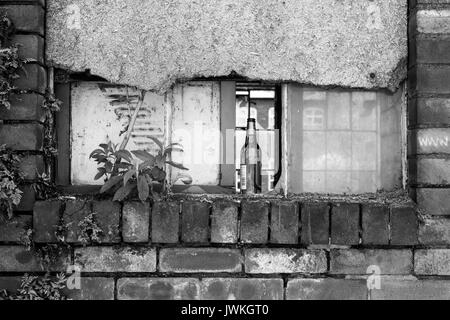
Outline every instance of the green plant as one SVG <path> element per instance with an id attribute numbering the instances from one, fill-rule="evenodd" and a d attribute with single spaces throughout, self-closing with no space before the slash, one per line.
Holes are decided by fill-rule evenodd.
<path id="1" fill-rule="evenodd" d="M 19 183 L 24 179 L 20 172 L 19 167 L 20 157 L 16 155 L 4 145 L 0 145 L 0 212 L 6 215 L 10 220 L 13 215 L 13 206 L 19 204 L 22 196 L 22 191 L 18 188 Z"/>
<path id="2" fill-rule="evenodd" d="M 25 274 L 22 278 L 20 289 L 18 289 L 16 294 L 11 294 L 4 290 L 0 291 L 0 300 L 67 300 L 63 292 L 63 291 L 66 286 L 67 279 L 65 274 L 59 274 L 54 278 L 47 274 L 44 277 L 32 276 Z"/>
<path id="3" fill-rule="evenodd" d="M 33 246 L 33 229 L 31 228 L 27 228 L 21 236 L 20 239 L 21 244 L 24 245 L 27 251 L 31 251 L 31 250 Z"/>
<path id="4" fill-rule="evenodd" d="M 101 243 L 101 238 L 100 238 L 103 233 L 103 231 L 98 225 L 95 217 L 97 213 L 93 212 L 87 216 L 81 221 L 79 222 L 78 226 L 80 229 L 80 233 L 77 239 L 84 245 L 92 243 Z"/>
<path id="5" fill-rule="evenodd" d="M 158 190 L 165 191 L 168 185 L 166 178 L 167 176 L 165 169 L 166 164 L 185 171 L 189 170 L 182 165 L 169 160 L 173 150 L 182 151 L 181 145 L 177 144 L 171 144 L 166 147 L 156 138 L 150 137 L 158 145 L 159 149 L 157 154 L 153 155 L 146 151 L 138 150 L 130 152 L 124 149 L 117 149 L 117 145 L 110 143 L 100 145 L 100 149 L 96 149 L 91 153 L 90 158 L 94 159 L 98 164 L 98 172 L 94 179 L 98 180 L 104 177 L 106 182 L 99 192 L 104 193 L 113 189 L 115 192 L 114 201 L 122 201 L 137 189 L 140 201 L 145 201 L 150 197 L 155 198 L 159 198 Z M 192 179 L 187 175 L 179 175 L 177 178 L 181 179 L 186 185 L 192 183 Z"/>
<path id="6" fill-rule="evenodd" d="M 38 199 L 42 199 L 40 200 L 56 198 L 60 195 L 59 194 L 56 186 L 50 177 L 45 173 L 39 174 L 38 172 L 36 181 L 33 184 L 33 188 L 35 192 L 37 200 Z"/>
<path id="7" fill-rule="evenodd" d="M 44 111 L 44 149 L 44 155 L 48 163 L 51 163 L 52 158 L 57 155 L 57 144 L 55 135 L 54 124 L 54 113 L 60 111 L 62 103 L 61 101 L 57 99 L 55 95 L 50 90 L 46 90 L 43 101 L 42 108 Z"/>

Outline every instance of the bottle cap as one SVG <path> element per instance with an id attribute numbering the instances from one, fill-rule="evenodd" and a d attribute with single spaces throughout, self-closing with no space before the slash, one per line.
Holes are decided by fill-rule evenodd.
<path id="1" fill-rule="evenodd" d="M 251 123 L 252 122 L 256 123 L 256 119 L 252 118 L 248 118 L 248 122 Z"/>

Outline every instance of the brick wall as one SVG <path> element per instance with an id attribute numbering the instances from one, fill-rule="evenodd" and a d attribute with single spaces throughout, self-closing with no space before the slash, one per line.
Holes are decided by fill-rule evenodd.
<path id="1" fill-rule="evenodd" d="M 19 31 L 16 40 L 23 44 L 22 54 L 35 58 L 38 62 L 29 66 L 28 76 L 17 84 L 28 92 L 13 98 L 11 111 L 0 111 L 0 140 L 24 155 L 23 168 L 28 182 L 24 199 L 12 221 L 0 225 L 0 289 L 13 290 L 19 286 L 21 274 L 28 273 L 42 275 L 49 271 L 54 275 L 75 263 L 82 268 L 81 290 L 65 290 L 68 297 L 75 299 L 401 299 L 450 299 L 450 193 L 448 156 L 450 148 L 446 142 L 450 134 L 450 59 L 447 54 L 450 44 L 450 0 L 434 1 L 417 0 L 410 3 L 409 133 L 408 149 L 410 173 L 409 184 L 415 203 L 396 199 L 366 199 L 347 201 L 299 199 L 293 200 L 267 199 L 263 200 L 223 199 L 219 198 L 202 201 L 197 198 L 180 198 L 154 203 L 129 202 L 121 204 L 107 200 L 83 199 L 36 201 L 30 185 L 43 169 L 42 146 L 42 94 L 45 88 L 44 49 L 44 1 L 0 1 L 0 6 L 8 10 Z M 99 243 L 84 245 L 80 242 L 80 221 L 94 211 L 98 225 L 103 231 Z M 381 273 L 381 289 L 368 291 L 366 283 L 369 266 L 377 266 Z M 50 243 L 58 247 L 50 264 L 42 262 L 42 252 Z M 33 230 L 33 248 L 28 252 L 23 243 L 24 235 L 29 228 Z M 65 243 L 59 243 L 62 235 Z"/>

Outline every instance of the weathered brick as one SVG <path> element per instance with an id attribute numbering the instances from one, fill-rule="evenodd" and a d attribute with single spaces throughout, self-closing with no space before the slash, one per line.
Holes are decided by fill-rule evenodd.
<path id="1" fill-rule="evenodd" d="M 360 243 L 359 234 L 359 204 L 349 204 L 340 203 L 333 205 L 332 209 L 331 222 L 331 243 L 339 245 L 356 245 Z"/>
<path id="2" fill-rule="evenodd" d="M 38 35 L 31 35 L 33 34 L 27 35 L 19 34 L 15 35 L 12 41 L 13 44 L 17 44 L 19 49 L 19 57 L 27 59 L 33 59 L 40 63 L 44 63 L 44 38 Z"/>
<path id="3" fill-rule="evenodd" d="M 12 295 L 16 294 L 18 289 L 20 289 L 21 285 L 22 279 L 23 278 L 15 276 L 13 277 L 0 277 L 0 292 L 4 290 L 6 290 L 7 293 Z"/>
<path id="4" fill-rule="evenodd" d="M 9 18 L 14 24 L 18 31 L 25 32 L 30 32 L 37 33 L 44 36 L 45 20 L 45 15 L 44 10 L 42 6 L 32 5 L 7 5 L 5 6 L 1 6 L 2 10 L 6 11 Z"/>
<path id="5" fill-rule="evenodd" d="M 26 215 L 16 215 L 10 220 L 0 218 L 0 242 L 21 242 L 23 237 L 28 230 L 32 228 L 32 216 Z"/>
<path id="6" fill-rule="evenodd" d="M 409 274 L 412 272 L 413 267 L 412 263 L 413 259 L 411 250 L 399 250 L 395 249 L 385 250 L 378 250 L 367 249 L 363 250 L 349 249 L 344 249 L 342 250 L 331 250 L 330 259 L 330 272 L 333 274 L 339 274 L 350 275 L 352 274 L 363 275 L 367 273 L 368 267 L 372 266 L 376 266 L 380 268 L 381 274 L 386 275 Z"/>
<path id="7" fill-rule="evenodd" d="M 414 207 L 404 206 L 406 207 L 392 207 L 390 220 L 391 226 L 391 245 L 416 245 L 418 242 L 418 219 L 416 211 Z"/>
<path id="8" fill-rule="evenodd" d="M 70 261 L 69 255 L 64 250 L 64 253 L 57 257 L 49 265 L 45 265 L 38 254 L 34 251 L 27 251 L 24 246 L 0 246 L 0 267 L 0 272 L 40 272 L 48 270 L 57 272 L 65 271 Z"/>
<path id="9" fill-rule="evenodd" d="M 417 165 L 417 176 L 415 181 L 417 184 L 434 185 L 445 185 L 450 184 L 450 159 L 446 159 L 430 158 L 429 159 L 421 158 L 416 161 Z"/>
<path id="10" fill-rule="evenodd" d="M 84 248 L 75 248 L 75 264 L 79 265 L 83 272 L 156 272 L 156 253 L 155 249 L 149 248 L 112 247 L 84 247 Z"/>
<path id="11" fill-rule="evenodd" d="M 418 98 L 410 101 L 409 106 L 410 110 L 409 114 L 412 121 L 411 125 L 418 124 L 432 124 L 436 125 L 449 124 L 450 122 L 450 99 L 446 98 Z"/>
<path id="12" fill-rule="evenodd" d="M 66 242 L 71 243 L 80 243 L 79 237 L 82 235 L 79 225 L 81 221 L 87 217 L 92 211 L 92 204 L 90 201 L 82 200 L 76 200 L 72 201 L 67 201 L 65 209 L 63 215 L 63 221 L 67 229 Z"/>
<path id="13" fill-rule="evenodd" d="M 363 230 L 362 235 L 362 240 L 363 244 L 370 245 L 385 245 L 389 244 L 389 208 L 385 206 L 375 205 L 364 205 L 362 208 L 362 226 Z"/>
<path id="14" fill-rule="evenodd" d="M 20 172 L 21 172 L 26 180 L 33 180 L 37 179 L 39 173 L 40 176 L 44 171 L 44 161 L 42 156 L 38 155 L 27 155 L 29 156 L 22 157 L 19 167 Z"/>
<path id="15" fill-rule="evenodd" d="M 217 201 L 219 202 L 214 202 L 212 214 L 211 231 L 211 243 L 237 243 L 238 239 L 238 206 L 235 202 L 223 201 Z"/>
<path id="16" fill-rule="evenodd" d="M 330 234 L 329 229 L 330 222 L 329 219 L 329 208 L 328 204 L 324 203 L 306 203 L 302 205 L 301 214 L 301 240 L 302 244 L 308 245 L 313 244 L 320 244 L 325 245 L 329 243 Z"/>
<path id="17" fill-rule="evenodd" d="M 42 150 L 43 142 L 43 129 L 42 125 L 38 124 L 33 124 L 21 123 L 19 124 L 4 124 L 0 126 L 0 141 L 5 144 L 10 148 L 14 150 L 23 150 L 25 151 Z"/>
<path id="18" fill-rule="evenodd" d="M 56 235 L 57 228 L 60 223 L 62 206 L 62 201 L 40 201 L 35 203 L 33 215 L 33 232 L 34 230 L 33 238 L 36 243 L 53 243 L 57 242 Z"/>
<path id="19" fill-rule="evenodd" d="M 119 224 L 120 226 L 120 213 L 121 207 L 119 203 L 111 201 L 93 201 L 93 210 L 96 214 L 95 216 L 95 220 L 102 231 L 100 238 L 100 243 L 117 243 L 121 242 Z"/>
<path id="20" fill-rule="evenodd" d="M 115 282 L 113 278 L 83 277 L 82 276 L 81 280 L 81 285 L 79 291 L 78 289 L 70 290 L 66 287 L 63 291 L 64 295 L 69 299 L 74 300 L 114 300 L 114 292 Z"/>
<path id="21" fill-rule="evenodd" d="M 180 249 L 174 248 L 169 249 L 162 249 L 160 252 L 160 263 L 159 268 L 161 272 L 191 273 L 212 272 L 227 272 L 232 273 L 242 271 L 242 258 L 239 250 L 232 249 L 210 248 L 184 248 Z"/>
<path id="22" fill-rule="evenodd" d="M 371 290 L 371 300 L 450 300 L 450 281 L 444 280 L 420 280 L 413 278 L 385 277 L 381 277 L 381 286 L 379 290 Z"/>
<path id="23" fill-rule="evenodd" d="M 118 280 L 117 285 L 118 299 L 121 300 L 198 300 L 200 293 L 200 282 L 198 279 L 190 278 L 123 278 Z"/>
<path id="24" fill-rule="evenodd" d="M 430 93 L 450 93 L 450 66 L 442 65 L 420 65 L 420 64 L 416 66 L 416 78 L 415 85 L 413 81 L 413 86 L 410 90 L 416 90 L 421 92 Z"/>
<path id="25" fill-rule="evenodd" d="M 182 205 L 182 232 L 181 237 L 183 242 L 190 243 L 207 243 L 209 239 L 209 215 L 210 207 L 208 203 L 197 201 L 185 201 Z"/>
<path id="26" fill-rule="evenodd" d="M 240 238 L 241 242 L 246 243 L 250 243 L 263 244 L 268 242 L 268 224 L 269 204 L 265 202 L 261 201 L 243 201 L 241 205 L 241 233 Z"/>
<path id="27" fill-rule="evenodd" d="M 19 184 L 19 189 L 23 192 L 21 200 L 18 206 L 14 207 L 15 211 L 22 212 L 28 212 L 33 211 L 33 208 L 36 201 L 36 194 L 34 189 L 32 185 L 30 184 L 21 184 L 20 186 Z"/>
<path id="28" fill-rule="evenodd" d="M 297 202 L 276 201 L 271 204 L 271 225 L 270 242 L 277 244 L 297 244 L 299 236 L 299 206 Z"/>
<path id="29" fill-rule="evenodd" d="M 179 239 L 179 216 L 180 206 L 178 202 L 159 201 L 154 203 L 152 213 L 152 230 L 151 234 L 153 243 L 177 243 Z"/>
<path id="30" fill-rule="evenodd" d="M 122 217 L 123 224 L 122 231 L 122 235 L 124 242 L 133 243 L 145 243 L 149 241 L 150 208 L 149 203 L 135 202 L 129 202 L 124 205 Z"/>
<path id="31" fill-rule="evenodd" d="M 450 249 L 424 249 L 422 250 L 416 250 L 414 254 L 414 270 L 417 275 L 443 275 L 447 276 L 450 275 Z"/>
<path id="32" fill-rule="evenodd" d="M 19 77 L 13 83 L 14 86 L 21 90 L 27 90 L 41 93 L 45 93 L 47 85 L 47 75 L 45 69 L 41 66 L 37 64 L 26 64 L 23 70 L 18 72 Z"/>
<path id="33" fill-rule="evenodd" d="M 416 15 L 417 21 L 417 31 L 421 33 L 429 34 L 433 34 L 450 33 L 450 10 L 419 10 Z"/>
<path id="34" fill-rule="evenodd" d="M 44 117 L 44 112 L 42 107 L 43 101 L 43 96 L 39 94 L 30 93 L 28 94 L 11 94 L 9 99 L 11 106 L 9 110 L 5 108 L 0 108 L 0 119 L 7 120 L 29 120 L 42 121 Z"/>
<path id="35" fill-rule="evenodd" d="M 293 279 L 288 282 L 286 292 L 286 299 L 289 300 L 367 300 L 367 286 L 366 281 L 362 280 L 336 279 L 327 278 L 325 279 Z"/>
<path id="36" fill-rule="evenodd" d="M 235 279 L 227 278 L 208 278 L 202 280 L 202 300 L 282 300 L 284 288 L 283 279 L 245 279 L 239 278 Z"/>
<path id="37" fill-rule="evenodd" d="M 430 215 L 443 216 L 450 216 L 450 189 L 440 189 L 432 188 L 434 189 L 422 188 L 416 189 L 417 195 L 417 203 L 419 208 L 425 212 Z"/>
<path id="38" fill-rule="evenodd" d="M 424 129 L 414 130 L 410 132 L 409 153 L 410 155 L 425 154 L 450 153 L 450 129 L 446 128 L 434 128 L 430 129 Z"/>
<path id="39" fill-rule="evenodd" d="M 287 249 L 286 249 L 245 249 L 245 269 L 246 273 L 259 274 L 298 273 L 306 273 L 308 274 L 323 273 L 327 272 L 327 259 L 324 251 L 320 250 Z"/>
<path id="40" fill-rule="evenodd" d="M 420 244 L 427 245 L 450 245 L 450 219 L 428 219 L 419 225 L 419 240 Z"/>

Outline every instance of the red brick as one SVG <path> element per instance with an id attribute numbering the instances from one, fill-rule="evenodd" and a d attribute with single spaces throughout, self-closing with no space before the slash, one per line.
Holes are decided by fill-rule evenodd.
<path id="1" fill-rule="evenodd" d="M 72 201 L 67 201 L 65 209 L 63 215 L 63 221 L 67 229 L 66 242 L 71 243 L 82 243 L 79 239 L 81 232 L 79 226 L 80 222 L 88 216 L 92 211 L 92 204 L 90 201 L 82 200 L 76 200 Z"/>
<path id="2" fill-rule="evenodd" d="M 418 220 L 417 213 L 414 207 L 405 206 L 403 207 L 392 207 L 390 220 L 391 224 L 391 245 L 414 245 L 418 244 Z"/>
<path id="3" fill-rule="evenodd" d="M 111 201 L 93 201 L 93 212 L 96 212 L 95 218 L 97 223 L 99 227 L 103 232 L 100 236 L 100 243 L 120 243 L 121 240 L 120 235 L 120 216 L 121 206 L 119 203 Z"/>
<path id="4" fill-rule="evenodd" d="M 204 273 L 219 272 L 234 273 L 242 271 L 242 259 L 240 251 L 233 249 L 211 248 L 185 248 L 179 249 L 176 248 L 172 249 L 163 249 L 160 251 L 159 266 L 159 271 L 164 272 L 187 273 Z"/>
<path id="5" fill-rule="evenodd" d="M 299 237 L 299 206 L 297 202 L 276 201 L 278 202 L 272 202 L 271 207 L 271 225 L 270 242 L 277 244 L 297 244 Z"/>
<path id="6" fill-rule="evenodd" d="M 217 201 L 219 202 L 214 202 L 213 206 L 211 228 L 211 243 L 237 243 L 238 239 L 238 204 L 234 202 L 224 201 Z"/>
<path id="7" fill-rule="evenodd" d="M 367 300 L 367 285 L 365 280 L 332 279 L 328 278 L 324 278 L 322 279 L 293 279 L 288 282 L 286 292 L 286 299 L 289 300 Z"/>
<path id="8" fill-rule="evenodd" d="M 4 124 L 0 126 L 0 141 L 5 144 L 10 148 L 14 150 L 26 150 L 24 151 L 42 150 L 43 144 L 43 129 L 42 125 L 38 124 L 25 124 Z"/>
<path id="9" fill-rule="evenodd" d="M 440 245 L 444 246 L 446 245 L 450 245 L 450 219 L 427 219 L 420 224 L 419 229 L 419 240 L 420 244 L 429 246 L 432 245 L 436 246 Z"/>
<path id="10" fill-rule="evenodd" d="M 24 59 L 32 59 L 40 63 L 44 63 L 44 38 L 38 35 L 21 35 L 19 34 L 14 36 L 12 43 L 17 45 L 19 49 L 19 56 Z"/>
<path id="11" fill-rule="evenodd" d="M 433 158 L 427 159 L 423 158 L 417 160 L 417 176 L 415 180 L 415 184 L 426 185 L 446 185 L 450 184 L 450 159 L 441 159 Z"/>
<path id="12" fill-rule="evenodd" d="M 43 96 L 39 94 L 30 93 L 28 94 L 11 94 L 9 100 L 11 104 L 11 108 L 9 110 L 5 108 L 0 108 L 0 119 L 7 120 L 27 120 L 44 121 L 44 112 L 42 107 L 43 101 Z"/>
<path id="13" fill-rule="evenodd" d="M 5 290 L 6 290 L 8 294 L 16 294 L 18 289 L 20 289 L 22 280 L 22 277 L 19 277 L 16 276 L 12 277 L 0 277 L 0 291 Z"/>
<path id="14" fill-rule="evenodd" d="M 21 201 L 18 206 L 15 207 L 14 210 L 20 212 L 28 212 L 33 211 L 33 209 L 36 199 L 36 194 L 34 190 L 32 185 L 29 184 L 19 185 L 20 190 L 23 192 L 22 195 Z"/>
<path id="15" fill-rule="evenodd" d="M 16 215 L 10 220 L 0 218 L 0 242 L 14 242 L 18 243 L 22 241 L 23 236 L 26 234 L 27 230 L 32 228 L 32 216 L 26 215 Z"/>
<path id="16" fill-rule="evenodd" d="M 411 101 L 410 104 L 413 111 L 409 113 L 415 113 L 414 121 L 413 124 L 425 124 L 442 125 L 450 124 L 450 99 L 446 98 L 418 98 Z"/>
<path id="17" fill-rule="evenodd" d="M 363 205 L 362 210 L 362 229 L 363 227 L 362 238 L 363 244 L 368 245 L 385 245 L 389 244 L 389 208 L 385 206 L 375 205 Z"/>
<path id="18" fill-rule="evenodd" d="M 444 37 L 434 38 L 436 37 L 430 38 L 416 37 L 417 63 L 425 63 L 446 64 L 450 63 L 450 58 L 447 53 L 450 52 L 450 39 Z"/>
<path id="19" fill-rule="evenodd" d="M 190 278 L 123 278 L 118 280 L 117 285 L 118 300 L 198 300 L 200 293 L 200 282 L 198 279 Z"/>
<path id="20" fill-rule="evenodd" d="M 114 278 L 104 278 L 82 277 L 81 280 L 81 285 L 79 290 L 77 289 L 70 290 L 66 288 L 62 291 L 66 297 L 71 300 L 114 300 L 114 291 L 115 283 Z"/>
<path id="21" fill-rule="evenodd" d="M 307 204 L 303 204 L 301 212 L 301 240 L 302 244 L 308 245 L 313 244 L 320 244 L 325 245 L 329 243 L 330 236 L 329 227 L 329 220 L 330 210 L 329 206 L 325 203 L 311 203 Z"/>
<path id="22" fill-rule="evenodd" d="M 303 273 L 307 274 L 320 273 L 325 273 L 327 270 L 327 259 L 324 251 L 320 250 L 287 249 L 286 249 L 245 249 L 245 269 L 246 273 L 255 274 L 268 274 L 291 273 Z"/>
<path id="23" fill-rule="evenodd" d="M 414 270 L 415 274 L 420 275 L 427 275 L 446 276 L 450 275 L 450 249 L 424 249 L 422 250 L 416 250 L 414 253 Z"/>
<path id="24" fill-rule="evenodd" d="M 450 129 L 446 128 L 435 128 L 431 129 L 424 129 L 414 130 L 410 131 L 409 136 L 409 142 L 408 151 L 410 155 L 425 154 L 450 153 Z"/>
<path id="25" fill-rule="evenodd" d="M 411 88 L 420 92 L 427 93 L 450 93 L 450 66 L 440 65 L 436 66 L 428 65 L 417 65 L 416 70 L 417 83 L 416 86 Z"/>
<path id="26" fill-rule="evenodd" d="M 378 290 L 373 290 L 371 293 L 371 299 L 374 300 L 450 300 L 450 281 L 446 280 L 422 280 L 407 278 L 381 277 L 381 288 Z"/>
<path id="27" fill-rule="evenodd" d="M 151 248 L 112 247 L 84 247 L 84 248 L 75 248 L 75 264 L 81 267 L 82 272 L 152 272 L 156 272 L 156 250 Z"/>
<path id="28" fill-rule="evenodd" d="M 209 239 L 209 224 L 210 204 L 198 201 L 185 201 L 182 205 L 182 241 L 186 243 L 207 243 Z"/>
<path id="29" fill-rule="evenodd" d="M 18 31 L 25 32 L 30 32 L 37 33 L 44 36 L 45 20 L 45 15 L 44 10 L 42 6 L 34 5 L 7 5 L 0 8 L 6 11 L 8 16 L 13 22 Z"/>
<path id="30" fill-rule="evenodd" d="M 41 272 L 46 270 L 44 265 L 35 251 L 27 251 L 24 246 L 0 246 L 0 255 L 3 259 L 0 259 L 0 272 Z M 64 254 L 56 258 L 56 260 L 48 267 L 50 271 L 60 272 L 65 271 L 70 260 L 69 254 L 64 253 Z"/>
<path id="31" fill-rule="evenodd" d="M 423 210 L 426 214 L 430 215 L 443 216 L 450 216 L 450 189 L 435 189 L 419 188 L 416 189 L 417 195 L 417 202 L 419 209 Z"/>
<path id="32" fill-rule="evenodd" d="M 339 245 L 356 245 L 360 243 L 359 234 L 359 204 L 344 204 L 340 203 L 333 205 L 332 209 L 331 234 L 331 243 Z"/>
<path id="33" fill-rule="evenodd" d="M 135 202 L 129 202 L 124 205 L 122 216 L 123 227 L 122 228 L 122 235 L 124 242 L 131 243 L 145 243 L 149 241 L 150 208 L 149 203 Z"/>
<path id="34" fill-rule="evenodd" d="M 265 202 L 261 201 L 243 201 L 241 205 L 242 216 L 241 217 L 241 233 L 240 238 L 241 242 L 246 243 L 264 244 L 268 242 L 268 232 L 269 228 L 268 224 L 269 204 Z"/>
<path id="35" fill-rule="evenodd" d="M 45 69 L 41 66 L 37 64 L 28 64 L 24 66 L 24 70 L 18 72 L 19 78 L 14 81 L 13 85 L 21 90 L 27 90 L 35 92 L 44 93 L 47 87 L 47 77 Z"/>
<path id="36" fill-rule="evenodd" d="M 26 156 L 22 157 L 21 162 L 19 168 L 24 177 L 24 179 L 29 180 L 33 180 L 37 179 L 39 173 L 40 176 L 44 171 L 44 160 L 42 156 L 38 155 L 28 155 L 30 156 Z"/>
<path id="37" fill-rule="evenodd" d="M 180 205 L 176 202 L 158 201 L 153 204 L 152 217 L 152 230 L 151 234 L 153 243 L 178 243 L 179 237 L 179 217 Z"/>
<path id="38" fill-rule="evenodd" d="M 413 266 L 412 263 L 413 259 L 411 250 L 405 250 L 391 249 L 387 250 L 375 249 L 377 250 L 369 249 L 362 250 L 352 249 L 344 249 L 340 250 L 331 250 L 330 259 L 330 274 L 357 275 L 365 275 L 369 267 L 374 265 L 380 268 L 381 274 L 386 275 L 400 275 L 412 273 Z"/>
<path id="39" fill-rule="evenodd" d="M 38 243 L 55 243 L 58 241 L 55 235 L 57 231 L 57 228 L 60 223 L 62 207 L 61 201 L 40 201 L 35 203 L 33 215 L 33 228 L 34 232 L 33 237 L 34 241 Z"/>
<path id="40" fill-rule="evenodd" d="M 237 278 L 233 279 L 229 278 L 207 278 L 202 280 L 202 300 L 254 300 L 258 301 L 263 300 L 282 300 L 283 296 L 284 286 L 283 279 L 247 279 Z"/>

